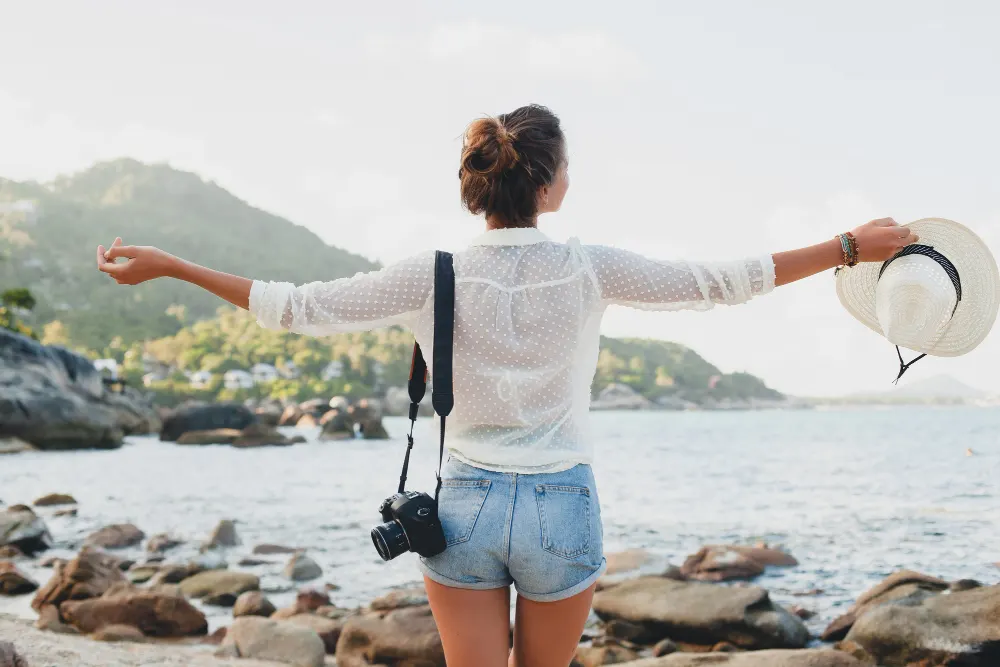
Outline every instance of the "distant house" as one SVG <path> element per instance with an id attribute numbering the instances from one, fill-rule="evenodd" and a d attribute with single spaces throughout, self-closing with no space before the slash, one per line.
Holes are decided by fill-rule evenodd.
<path id="1" fill-rule="evenodd" d="M 109 376 L 112 379 L 117 379 L 118 375 L 118 362 L 114 359 L 99 359 L 94 361 L 94 367 L 97 371 Z"/>
<path id="2" fill-rule="evenodd" d="M 296 379 L 301 375 L 300 370 L 294 362 L 289 361 L 281 366 L 278 370 L 281 376 L 287 379 Z"/>
<path id="3" fill-rule="evenodd" d="M 36 223 L 39 212 L 39 207 L 34 201 L 28 200 L 19 200 L 15 201 L 0 202 L 0 214 L 18 214 L 22 216 L 25 222 L 32 223 Z"/>
<path id="4" fill-rule="evenodd" d="M 255 383 L 267 383 L 275 381 L 279 376 L 278 371 L 274 365 L 263 363 L 257 363 L 251 367 L 250 372 Z"/>
<path id="5" fill-rule="evenodd" d="M 201 389 L 207 388 L 213 378 L 213 374 L 208 371 L 202 370 L 191 374 L 189 377 L 189 383 L 192 388 Z"/>
<path id="6" fill-rule="evenodd" d="M 143 384 L 147 387 L 151 386 L 154 382 L 163 381 L 169 376 L 164 370 L 157 370 L 144 374 L 142 377 Z"/>
<path id="7" fill-rule="evenodd" d="M 343 373 L 343 362 L 335 360 L 328 363 L 321 372 L 321 377 L 324 381 L 328 381 L 342 377 Z"/>
<path id="8" fill-rule="evenodd" d="M 223 383 L 225 388 L 230 390 L 249 389 L 255 385 L 254 376 L 250 373 L 244 370 L 230 370 L 225 373 L 223 377 Z"/>

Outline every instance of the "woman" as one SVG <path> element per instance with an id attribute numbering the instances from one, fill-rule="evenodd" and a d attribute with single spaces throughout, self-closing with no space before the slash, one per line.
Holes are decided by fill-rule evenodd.
<path id="1" fill-rule="evenodd" d="M 707 309 L 716 304 L 735 304 L 848 261 L 883 261 L 917 238 L 889 218 L 868 222 L 848 234 L 802 249 L 734 262 L 714 264 L 660 261 L 612 247 L 552 242 L 536 227 L 539 214 L 558 210 L 568 189 L 566 146 L 557 116 L 534 104 L 497 117 L 475 120 L 466 132 L 459 171 L 462 201 L 472 214 L 485 214 L 486 231 L 455 256 L 456 290 L 454 353 L 454 408 L 448 422 L 449 455 L 438 509 L 449 548 L 419 563 L 450 667 L 550 667 L 569 664 L 589 613 L 596 580 L 605 570 L 598 496 L 591 470 L 592 448 L 587 435 L 588 403 L 597 360 L 600 319 L 609 303 L 649 310 Z M 167 276 L 191 282 L 254 314 L 263 327 L 315 335 L 396 325 L 409 327 L 425 351 L 432 349 L 434 251 L 425 252 L 380 270 L 339 280 L 301 285 L 254 281 L 197 266 L 153 247 L 123 246 L 118 238 L 108 250 L 98 246 L 97 265 L 122 285 Z M 509 648 L 509 585 L 518 591 L 513 649 Z"/>

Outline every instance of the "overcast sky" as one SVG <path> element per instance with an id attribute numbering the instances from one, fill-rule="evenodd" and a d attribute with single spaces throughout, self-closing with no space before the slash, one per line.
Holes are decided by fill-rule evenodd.
<path id="1" fill-rule="evenodd" d="M 891 216 L 902 222 L 930 216 L 950 217 L 971 227 L 1000 249 L 1000 9 L 988 2 L 631 2 L 232 2 L 0 1 L 0 177 L 44 180 L 102 159 L 130 156 L 193 170 L 253 204 L 307 226 L 328 242 L 388 263 L 425 248 L 459 249 L 485 225 L 459 208 L 457 172 L 461 132 L 472 118 L 533 102 L 548 105 L 562 117 L 569 142 L 572 186 L 562 212 L 540 218 L 540 228 L 554 238 L 617 245 L 662 258 L 728 259 L 815 243 L 876 217 Z M 725 371 L 748 370 L 782 391 L 815 395 L 890 388 L 896 367 L 894 348 L 841 310 L 828 272 L 741 306 L 701 313 L 661 314 L 609 309 L 603 333 L 670 339 L 688 344 Z M 1000 336 L 996 332 L 965 358 L 924 360 L 906 375 L 910 381 L 944 372 L 981 388 L 1000 392 Z M 143 244 L 122 230 L 126 243 Z"/>

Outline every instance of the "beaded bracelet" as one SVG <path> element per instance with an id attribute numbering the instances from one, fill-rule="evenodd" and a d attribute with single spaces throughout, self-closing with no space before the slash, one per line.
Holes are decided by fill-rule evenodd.
<path id="1" fill-rule="evenodd" d="M 855 266 L 858 262 L 859 256 L 856 238 L 850 231 L 842 234 L 838 235 L 841 244 L 843 256 L 843 265 L 850 267 Z"/>

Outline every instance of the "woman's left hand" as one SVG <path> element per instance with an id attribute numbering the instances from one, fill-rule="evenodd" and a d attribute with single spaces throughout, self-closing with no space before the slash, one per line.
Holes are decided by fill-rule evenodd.
<path id="1" fill-rule="evenodd" d="M 102 245 L 97 247 L 97 263 L 98 269 L 110 275 L 120 284 L 135 285 L 152 279 L 173 275 L 178 261 L 176 257 L 153 246 L 124 246 L 119 236 L 107 251 Z M 114 262 L 119 257 L 127 258 L 125 263 Z"/>

